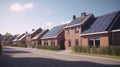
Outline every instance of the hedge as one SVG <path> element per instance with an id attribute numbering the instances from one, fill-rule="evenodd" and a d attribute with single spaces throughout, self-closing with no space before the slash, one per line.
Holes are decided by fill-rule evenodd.
<path id="1" fill-rule="evenodd" d="M 94 47 L 90 48 L 89 46 L 73 46 L 72 49 L 74 52 L 89 53 L 92 54 L 98 54 L 109 55 L 113 55 L 120 56 L 120 46 L 102 46 L 98 48 Z"/>
<path id="2" fill-rule="evenodd" d="M 23 44 L 4 44 L 4 46 L 8 46 L 19 47 L 27 47 L 27 45 Z"/>
<path id="3" fill-rule="evenodd" d="M 43 49 L 56 50 L 60 50 L 60 46 L 58 45 L 38 45 L 37 48 L 39 49 Z"/>

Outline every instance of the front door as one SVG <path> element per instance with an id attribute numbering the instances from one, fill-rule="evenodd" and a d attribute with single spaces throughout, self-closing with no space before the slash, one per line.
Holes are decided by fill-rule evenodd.
<path id="1" fill-rule="evenodd" d="M 63 50 L 65 49 L 64 40 L 60 40 L 60 49 Z"/>

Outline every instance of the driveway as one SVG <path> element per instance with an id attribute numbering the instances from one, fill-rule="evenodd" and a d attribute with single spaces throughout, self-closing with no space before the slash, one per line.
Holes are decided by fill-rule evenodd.
<path id="1" fill-rule="evenodd" d="M 118 59 L 105 58 L 99 57 L 88 56 L 82 55 L 69 54 L 65 52 L 65 54 L 62 50 L 62 52 L 53 52 L 41 50 L 31 48 L 27 48 L 13 47 L 4 47 L 3 50 L 4 51 L 3 55 L 0 56 L 0 67 L 120 67 L 120 60 Z"/>

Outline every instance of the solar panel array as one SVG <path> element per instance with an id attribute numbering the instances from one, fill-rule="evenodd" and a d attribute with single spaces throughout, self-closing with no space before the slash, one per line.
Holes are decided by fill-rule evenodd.
<path id="1" fill-rule="evenodd" d="M 37 39 L 42 36 L 44 36 L 42 35 L 49 31 L 47 28 L 46 30 L 44 30 L 38 34 L 34 37 L 31 39 L 33 40 Z"/>
<path id="2" fill-rule="evenodd" d="M 42 31 L 42 28 L 40 28 L 38 29 L 31 34 L 32 36 L 31 35 L 32 38 L 36 35 Z"/>
<path id="3" fill-rule="evenodd" d="M 56 26 L 54 27 L 41 38 L 42 39 L 53 37 L 57 36 L 58 33 L 63 29 L 65 25 L 58 25 L 60 26 Z"/>
<path id="4" fill-rule="evenodd" d="M 81 22 L 83 18 L 81 17 L 77 18 L 76 19 L 71 21 L 68 25 L 68 26 L 80 23 Z"/>
<path id="5" fill-rule="evenodd" d="M 20 41 L 26 37 L 27 35 L 28 34 L 24 34 L 23 36 L 18 39 L 18 41 Z"/>
<path id="6" fill-rule="evenodd" d="M 117 17 L 118 18 L 115 24 L 113 25 L 112 30 L 120 29 L 120 12 Z"/>
<path id="7" fill-rule="evenodd" d="M 97 32 L 99 32 L 106 31 L 109 26 L 110 25 L 117 14 L 119 12 L 112 12 L 114 13 L 110 13 L 102 16 L 97 17 L 96 21 L 91 25 L 89 29 L 83 31 L 82 34 L 92 33 Z"/>

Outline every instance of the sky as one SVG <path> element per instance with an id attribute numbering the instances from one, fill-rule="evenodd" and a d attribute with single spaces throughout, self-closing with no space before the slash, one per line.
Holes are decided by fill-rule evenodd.
<path id="1" fill-rule="evenodd" d="M 46 29 L 50 29 L 54 27 L 55 26 L 70 22 L 72 20 L 72 16 L 75 15 L 78 17 L 80 16 L 82 12 L 91 13 L 92 13 L 96 16 L 104 15 L 105 14 L 120 10 L 120 0 L 0 0 L 0 34 L 6 34 L 4 33 L 8 32 L 14 35 L 17 34 L 21 34 L 27 31 L 27 32 L 31 32 L 33 28 L 35 30 L 39 28 Z"/>

